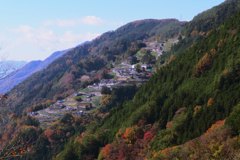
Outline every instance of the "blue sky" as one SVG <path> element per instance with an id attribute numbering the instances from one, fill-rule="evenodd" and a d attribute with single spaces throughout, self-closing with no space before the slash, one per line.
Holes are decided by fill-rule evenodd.
<path id="1" fill-rule="evenodd" d="M 186 0 L 182 1 L 176 0 L 121 0 L 117 1 L 111 0 L 32 0 L 0 0 L 0 60 L 6 59 L 17 60 L 23 60 L 44 59 L 56 50 L 61 50 L 73 47 L 87 40 L 90 40 L 103 33 L 110 30 L 114 30 L 120 26 L 135 20 L 151 18 L 157 19 L 170 18 L 175 18 L 186 21 L 190 20 L 197 14 L 216 5 L 219 4 L 225 0 L 215 0 L 198 2 L 191 0 Z"/>

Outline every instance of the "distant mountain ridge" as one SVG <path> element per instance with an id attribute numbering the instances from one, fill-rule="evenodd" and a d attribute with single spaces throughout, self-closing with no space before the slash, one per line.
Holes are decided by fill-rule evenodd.
<path id="1" fill-rule="evenodd" d="M 13 72 L 19 69 L 24 66 L 27 62 L 23 61 L 18 61 L 4 60 L 5 61 L 0 61 L 0 79 L 4 78 Z"/>
<path id="2" fill-rule="evenodd" d="M 28 63 L 21 68 L 17 70 L 16 70 L 2 79 L 0 79 L 0 93 L 5 93 L 9 91 L 17 85 L 29 77 L 33 74 L 45 68 L 54 61 L 64 55 L 68 50 L 63 50 L 65 51 L 59 51 L 55 52 L 43 61 L 40 60 L 32 61 Z"/>

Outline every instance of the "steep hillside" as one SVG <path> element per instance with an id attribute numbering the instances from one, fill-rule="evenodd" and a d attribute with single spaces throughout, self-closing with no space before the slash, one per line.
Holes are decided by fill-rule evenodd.
<path id="1" fill-rule="evenodd" d="M 59 97 L 64 97 L 74 92 L 74 89 L 79 88 L 85 84 L 80 81 L 81 76 L 88 75 L 95 81 L 96 72 L 111 65 L 111 63 L 118 63 L 128 55 L 138 50 L 139 44 L 142 40 L 158 35 L 163 38 L 165 38 L 178 35 L 184 23 L 178 21 L 174 19 L 169 19 L 167 20 L 145 20 L 133 22 L 112 32 L 108 32 L 97 38 L 91 42 L 85 44 L 77 47 L 69 51 L 63 56 L 50 65 L 44 70 L 35 74 L 9 92 L 9 97 L 6 103 L 12 109 L 19 113 L 26 107 L 42 102 L 44 102 L 49 99 L 56 99 Z M 170 33 L 172 34 L 165 34 Z"/>
<path id="2" fill-rule="evenodd" d="M 239 136 L 238 117 L 240 97 L 240 50 L 239 45 L 240 36 L 238 23 L 240 19 L 240 14 L 237 13 L 224 20 L 219 26 L 211 28 L 211 33 L 191 42 L 186 39 L 179 43 L 178 47 L 174 48 L 175 55 L 170 64 L 160 69 L 147 84 L 142 87 L 137 93 L 132 101 L 124 104 L 123 106 L 115 109 L 100 124 L 96 125 L 67 145 L 64 151 L 58 155 L 56 159 L 66 159 L 70 154 L 75 156 L 75 159 L 93 159 L 97 157 L 101 159 L 142 159 L 146 158 L 153 159 L 170 159 L 179 157 L 185 159 L 194 159 L 193 156 L 199 156 L 217 159 L 233 157 L 237 158 L 240 147 L 238 142 Z M 215 141 L 200 141 L 189 143 L 195 145 L 195 150 L 188 152 L 183 152 L 185 147 L 166 150 L 166 148 L 175 146 L 186 142 L 203 134 L 215 121 L 226 119 L 232 113 L 224 129 L 211 134 L 212 139 L 216 137 Z M 181 45 L 187 41 L 189 47 L 182 49 Z M 207 139 L 209 136 L 204 135 L 201 139 Z M 197 154 L 196 150 L 201 151 L 201 155 Z M 221 126 L 225 123 L 221 121 Z M 206 150 L 201 149 L 206 146 Z M 200 143 L 202 146 L 196 146 Z M 232 150 L 228 152 L 227 148 Z M 201 157 L 194 158 L 201 159 Z M 74 148 L 74 150 L 69 149 Z"/>

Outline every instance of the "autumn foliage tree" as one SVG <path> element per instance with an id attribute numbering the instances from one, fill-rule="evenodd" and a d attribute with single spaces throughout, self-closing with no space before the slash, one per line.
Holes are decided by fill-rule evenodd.
<path id="1" fill-rule="evenodd" d="M 212 56 L 208 53 L 206 53 L 198 62 L 196 66 L 195 76 L 199 76 L 200 75 L 209 68 L 210 68 L 210 67 L 212 63 Z"/>

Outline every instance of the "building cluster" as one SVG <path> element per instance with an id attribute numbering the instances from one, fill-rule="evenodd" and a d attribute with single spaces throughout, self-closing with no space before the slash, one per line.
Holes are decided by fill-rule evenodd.
<path id="1" fill-rule="evenodd" d="M 69 113 L 76 116 L 84 116 L 89 114 L 88 110 L 89 111 L 98 106 L 99 102 L 97 104 L 95 99 L 100 100 L 101 94 L 101 89 L 105 86 L 111 89 L 115 86 L 122 86 L 130 83 L 141 84 L 146 81 L 151 77 L 152 73 L 152 66 L 148 64 L 142 64 L 142 65 L 138 64 L 138 68 L 140 66 L 140 71 L 138 70 L 136 65 L 131 65 L 127 63 L 123 63 L 118 66 L 112 69 L 111 71 L 115 78 L 109 79 L 102 79 L 97 83 L 88 86 L 87 88 L 73 94 L 65 99 L 59 100 L 47 108 L 39 111 L 33 112 L 28 113 L 29 115 L 37 118 L 40 122 L 45 123 L 49 123 L 62 117 L 64 114 Z"/>

